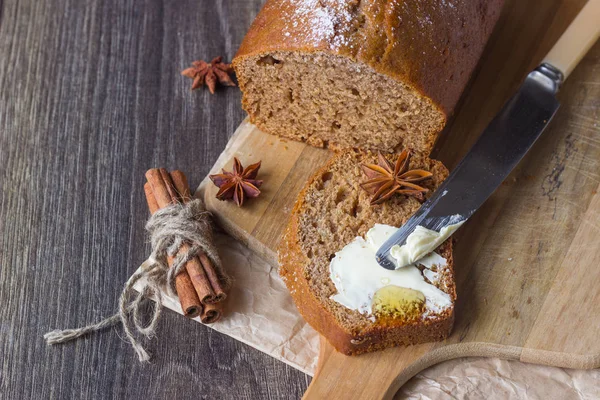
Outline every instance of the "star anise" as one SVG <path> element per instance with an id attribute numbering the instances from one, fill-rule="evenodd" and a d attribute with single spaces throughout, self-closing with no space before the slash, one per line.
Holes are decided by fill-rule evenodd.
<path id="1" fill-rule="evenodd" d="M 410 155 L 409 150 L 404 150 L 399 156 L 394 166 L 380 151 L 378 154 L 378 164 L 365 164 L 361 165 L 363 173 L 370 179 L 360 184 L 362 188 L 373 195 L 371 201 L 371 205 L 382 203 L 391 197 L 396 193 L 415 197 L 420 201 L 424 201 L 424 194 L 429 190 L 414 183 L 430 178 L 433 174 L 431 172 L 419 169 L 408 170 Z"/>
<path id="2" fill-rule="evenodd" d="M 207 86 L 211 94 L 214 94 L 217 82 L 226 86 L 236 86 L 229 76 L 233 71 L 231 64 L 223 63 L 221 56 L 214 58 L 209 64 L 201 60 L 192 62 L 193 67 L 188 68 L 181 72 L 182 75 L 192 79 L 194 79 L 191 90 L 197 89 L 206 83 Z"/>
<path id="3" fill-rule="evenodd" d="M 240 207 L 243 205 L 246 198 L 256 198 L 260 193 L 259 187 L 263 184 L 263 180 L 255 180 L 262 162 L 256 163 L 244 168 L 238 158 L 234 157 L 233 172 L 228 172 L 223 169 L 221 174 L 210 175 L 209 177 L 216 186 L 220 188 L 216 195 L 219 200 L 227 200 L 232 199 Z"/>

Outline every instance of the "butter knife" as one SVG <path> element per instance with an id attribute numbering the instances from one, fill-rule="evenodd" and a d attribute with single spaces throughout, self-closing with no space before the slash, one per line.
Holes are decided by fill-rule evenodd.
<path id="1" fill-rule="evenodd" d="M 590 0 L 583 8 L 539 66 L 528 75 L 518 90 L 489 124 L 473 146 L 445 181 L 408 221 L 381 246 L 376 254 L 377 262 L 386 269 L 396 269 L 401 267 L 390 254 L 391 248 L 396 245 L 403 246 L 411 233 L 419 226 L 438 232 L 446 226 L 465 221 L 472 216 L 475 212 L 504 180 L 529 150 L 551 121 L 559 107 L 556 95 L 562 83 L 598 38 L 600 34 L 600 0 Z"/>

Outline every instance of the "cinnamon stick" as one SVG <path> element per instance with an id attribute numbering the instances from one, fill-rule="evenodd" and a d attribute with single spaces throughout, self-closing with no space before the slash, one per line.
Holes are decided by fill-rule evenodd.
<path id="1" fill-rule="evenodd" d="M 144 185 L 144 190 L 149 209 L 151 214 L 153 214 L 160 209 L 160 208 L 155 198 L 151 188 L 150 184 L 146 182 Z"/>
<path id="2" fill-rule="evenodd" d="M 176 170 L 171 172 L 171 176 L 178 195 L 181 200 L 184 204 L 189 202 L 192 199 L 189 185 L 186 177 L 184 173 L 178 170 Z"/>
<path id="3" fill-rule="evenodd" d="M 166 170 L 162 169 L 152 169 L 146 172 L 146 177 L 151 187 L 159 207 L 162 208 L 181 200 L 178 194 L 172 178 Z M 214 303 L 217 298 L 205 270 L 197 257 L 194 257 L 186 263 L 185 268 L 199 299 L 202 304 Z M 189 251 L 189 245 L 183 244 L 179 251 L 184 253 Z M 185 192 L 184 188 L 181 188 L 180 192 Z M 180 183 L 178 174 L 178 182 Z"/>
<path id="4" fill-rule="evenodd" d="M 223 311 L 223 301 L 218 303 L 206 304 L 203 309 L 203 311 L 200 317 L 202 323 L 206 324 L 210 324 L 216 322 L 221 318 Z"/>
<path id="5" fill-rule="evenodd" d="M 202 251 L 198 255 L 201 264 L 207 276 L 211 286 L 215 294 L 214 300 L 212 303 L 223 301 L 227 296 L 227 295 L 212 263 L 208 257 Z"/>
<path id="6" fill-rule="evenodd" d="M 175 285 L 181 307 L 186 317 L 194 318 L 201 314 L 203 310 L 203 306 L 199 299 L 188 273 L 180 273 L 175 278 Z M 153 214 L 160 208 L 153 193 L 151 185 L 146 182 L 144 189 L 147 201 L 151 214 Z M 170 266 L 173 264 L 173 258 L 169 257 L 168 262 Z"/>
<path id="7" fill-rule="evenodd" d="M 203 301 L 203 304 L 207 304 L 216 303 L 224 300 L 227 296 L 222 283 L 216 272 L 215 268 L 210 260 L 203 251 L 198 252 L 198 258 L 206 275 L 206 276 L 214 294 L 212 298 L 207 299 Z M 171 176 L 173 184 L 177 192 L 181 202 L 185 204 L 191 200 L 191 195 L 189 186 L 185 174 L 178 170 L 171 172 Z"/>

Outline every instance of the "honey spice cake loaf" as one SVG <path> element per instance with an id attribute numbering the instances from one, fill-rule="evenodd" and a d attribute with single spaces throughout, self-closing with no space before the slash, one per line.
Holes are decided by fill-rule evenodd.
<path id="1" fill-rule="evenodd" d="M 503 0 L 267 0 L 251 27 L 232 63 L 243 93 L 242 103 L 252 122 L 265 132 L 338 151 L 308 182 L 298 197 L 284 236 L 278 248 L 280 272 L 302 316 L 340 352 L 354 355 L 400 345 L 407 345 L 445 339 L 452 329 L 456 296 L 452 240 L 448 239 L 416 263 L 391 271 L 380 268 L 375 259 L 375 251 L 420 208 L 422 201 L 434 191 L 449 174 L 440 162 L 427 158 L 437 138 L 455 107 L 480 57 L 500 13 Z M 366 164 L 379 163 L 370 170 Z"/>
<path id="2" fill-rule="evenodd" d="M 243 106 L 254 124 L 264 131 L 321 147 L 375 149 L 387 152 L 397 152 L 405 148 L 427 155 L 454 108 L 482 52 L 500 12 L 502 0 L 267 0 L 248 32 L 233 62 L 243 96 Z"/>

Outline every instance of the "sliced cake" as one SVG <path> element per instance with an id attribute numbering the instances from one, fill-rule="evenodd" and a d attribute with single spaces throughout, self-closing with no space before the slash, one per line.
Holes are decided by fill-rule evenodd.
<path id="1" fill-rule="evenodd" d="M 363 183 L 370 178 L 364 171 L 364 165 L 381 162 L 381 156 L 374 153 L 347 150 L 337 154 L 309 180 L 298 198 L 279 250 L 280 272 L 301 314 L 318 331 L 339 351 L 351 355 L 392 347 L 445 339 L 452 328 L 456 294 L 453 274 L 452 239 L 447 240 L 421 262 L 393 271 L 384 270 L 376 264 L 374 253 L 377 247 L 421 206 L 421 202 L 447 177 L 447 169 L 439 162 L 414 154 L 410 159 L 406 169 L 417 170 L 424 178 L 418 182 L 422 193 L 396 191 L 382 201 L 377 200 Z M 391 165 L 407 154 L 385 156 Z"/>

